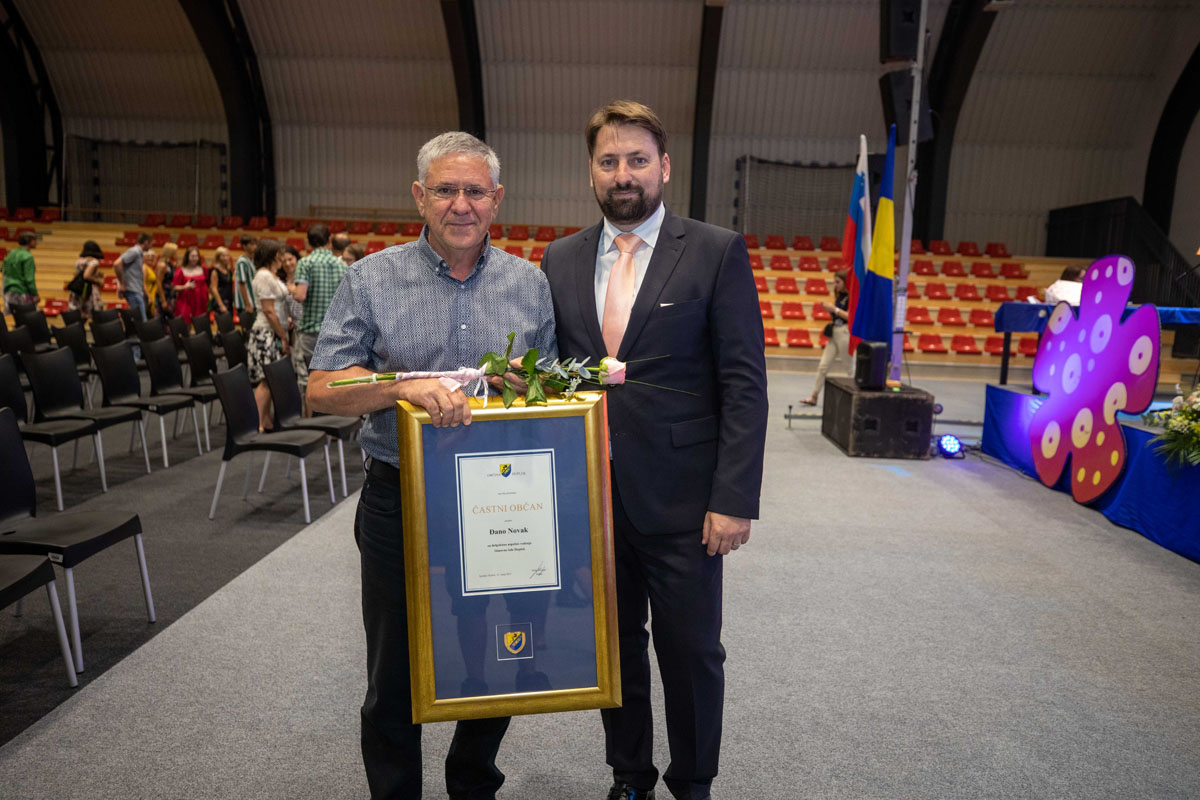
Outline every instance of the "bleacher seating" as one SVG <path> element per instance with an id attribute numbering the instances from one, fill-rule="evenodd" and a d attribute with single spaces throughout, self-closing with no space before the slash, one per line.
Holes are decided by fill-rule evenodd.
<path id="1" fill-rule="evenodd" d="M 386 244 L 381 240 L 370 240 L 365 247 L 365 254 L 368 255 L 378 252 L 386 248 Z"/>
<path id="2" fill-rule="evenodd" d="M 1018 354 L 1032 357 L 1036 355 L 1038 347 L 1038 339 L 1033 337 L 1020 337 L 1018 341 Z"/>
<path id="3" fill-rule="evenodd" d="M 224 230 L 236 230 L 242 228 L 244 220 L 241 216 L 229 215 L 224 218 L 218 226 L 219 229 Z"/>
<path id="4" fill-rule="evenodd" d="M 1011 256 L 1004 244 L 999 242 L 988 242 L 986 245 L 985 252 L 989 257 L 996 258 L 1006 258 Z"/>
<path id="5" fill-rule="evenodd" d="M 820 250 L 830 252 L 841 252 L 841 242 L 839 238 L 831 236 L 822 236 L 820 239 Z"/>
<path id="6" fill-rule="evenodd" d="M 544 245 L 531 248 L 529 260 L 535 262 L 539 262 L 543 260 L 545 249 Z"/>
<path id="7" fill-rule="evenodd" d="M 1006 287 L 999 285 L 988 285 L 985 290 L 985 296 L 988 301 L 999 303 L 1006 302 L 1012 299 Z"/>
<path id="8" fill-rule="evenodd" d="M 775 317 L 774 313 L 772 303 L 768 301 L 760 301 L 760 311 L 762 319 L 771 319 Z"/>
<path id="9" fill-rule="evenodd" d="M 938 310 L 937 324 L 945 326 L 965 327 L 966 323 L 962 317 L 959 309 L 951 307 L 943 307 Z"/>
<path id="10" fill-rule="evenodd" d="M 509 245 L 505 247 L 505 251 L 520 258 L 524 258 L 525 251 L 523 246 L 517 245 Z"/>
<path id="11" fill-rule="evenodd" d="M 352 236 L 357 235 L 370 235 L 372 228 L 372 223 L 369 221 L 353 221 L 349 227 L 349 232 Z"/>
<path id="12" fill-rule="evenodd" d="M 783 236 L 779 235 L 770 235 L 766 237 L 765 248 L 769 250 L 783 250 L 787 249 Z"/>
<path id="13" fill-rule="evenodd" d="M 801 302 L 787 301 L 781 304 L 781 311 L 780 315 L 782 319 L 802 320 L 807 319 Z"/>
<path id="14" fill-rule="evenodd" d="M 931 282 L 926 284 L 925 291 L 925 297 L 929 299 L 944 300 L 949 300 L 950 296 L 944 283 Z"/>
<path id="15" fill-rule="evenodd" d="M 776 347 L 780 346 L 777 330 L 771 326 L 764 329 L 764 340 L 765 346 L 772 347 Z"/>
<path id="16" fill-rule="evenodd" d="M 921 306 L 908 306 L 906 314 L 906 322 L 910 324 L 933 324 L 933 320 L 927 307 Z"/>
<path id="17" fill-rule="evenodd" d="M 983 262 L 977 261 L 972 264 L 970 275 L 974 277 L 989 279 L 997 277 L 993 267 L 989 262 Z"/>
<path id="18" fill-rule="evenodd" d="M 248 221 L 245 226 L 248 230 L 256 232 L 261 232 L 266 230 L 269 223 L 267 217 L 263 216 L 253 216 Z"/>
<path id="19" fill-rule="evenodd" d="M 966 273 L 961 262 L 952 260 L 942 262 L 942 275 L 948 277 L 966 277 Z"/>
<path id="20" fill-rule="evenodd" d="M 1000 273 L 1001 277 L 1006 278 L 1020 280 L 1026 279 L 1028 276 L 1023 269 L 1020 263 L 1012 262 L 1006 262 L 1001 265 L 1001 269 Z"/>
<path id="21" fill-rule="evenodd" d="M 217 227 L 218 218 L 214 215 L 201 214 L 196 217 L 195 227 L 199 229 L 208 229 Z"/>
<path id="22" fill-rule="evenodd" d="M 760 275 L 756 275 L 754 278 L 756 288 L 759 293 L 768 293 L 769 290 L 766 278 Z"/>
<path id="23" fill-rule="evenodd" d="M 748 249 L 759 249 L 759 241 L 757 235 L 753 234 L 743 234 L 744 240 Z"/>
<path id="24" fill-rule="evenodd" d="M 199 242 L 197 235 L 194 233 L 181 233 L 177 240 L 177 244 L 180 249 L 186 249 L 194 246 L 198 246 Z"/>
<path id="25" fill-rule="evenodd" d="M 513 240 L 528 240 L 530 237 L 529 229 L 527 225 L 511 225 L 508 230 L 508 239 Z"/>
<path id="26" fill-rule="evenodd" d="M 1031 298 L 1035 300 L 1039 300 L 1039 296 L 1037 288 L 1032 286 L 1020 286 L 1016 291 L 1016 300 L 1021 301 L 1026 301 Z"/>
<path id="27" fill-rule="evenodd" d="M 396 236 L 399 230 L 399 225 L 395 222 L 381 222 L 376 227 L 376 234 L 382 236 Z"/>
<path id="28" fill-rule="evenodd" d="M 827 261 L 827 266 L 829 271 L 834 272 L 847 269 L 849 265 L 847 263 L 841 256 L 830 256 Z"/>
<path id="29" fill-rule="evenodd" d="M 919 337 L 917 347 L 921 352 L 930 353 L 947 353 L 948 350 L 940 334 L 922 333 Z"/>
<path id="30" fill-rule="evenodd" d="M 949 242 L 944 240 L 934 240 L 930 242 L 930 253 L 937 255 L 951 255 L 952 251 Z"/>
<path id="31" fill-rule="evenodd" d="M 166 226 L 170 228 L 188 228 L 191 224 L 191 216 L 186 214 L 176 214 L 171 216 L 170 220 Z"/>
<path id="32" fill-rule="evenodd" d="M 787 328 L 786 343 L 788 347 L 803 348 L 814 348 L 810 333 L 807 329 L 797 328 Z"/>
<path id="33" fill-rule="evenodd" d="M 165 214 L 154 213 L 146 214 L 142 221 L 141 227 L 157 227 L 165 225 Z"/>
<path id="34" fill-rule="evenodd" d="M 965 241 L 960 241 L 957 252 L 961 255 L 969 257 L 976 257 L 981 255 L 977 242 L 964 240 Z"/>
<path id="35" fill-rule="evenodd" d="M 812 319 L 815 321 L 830 321 L 832 317 L 829 311 L 819 303 L 812 303 Z"/>
<path id="36" fill-rule="evenodd" d="M 423 227 L 423 223 L 412 223 L 404 223 L 401 228 L 401 235 L 408 237 L 420 237 Z"/>
<path id="37" fill-rule="evenodd" d="M 296 218 L 277 216 L 275 222 L 270 228 L 271 231 L 281 233 L 291 232 L 296 226 Z"/>
<path id="38" fill-rule="evenodd" d="M 219 234 L 207 234 L 201 244 L 201 247 L 205 249 L 214 249 L 225 246 L 225 237 Z"/>
<path id="39" fill-rule="evenodd" d="M 921 255 L 927 254 L 921 239 L 912 239 L 910 246 L 910 254 Z"/>
<path id="40" fill-rule="evenodd" d="M 906 296 L 910 299 L 918 299 L 923 295 L 921 295 L 919 286 L 914 282 L 910 281 L 907 285 L 907 291 Z"/>
<path id="41" fill-rule="evenodd" d="M 993 355 L 1002 355 L 1004 352 L 1004 341 L 1002 336 L 988 336 L 985 341 L 984 350 L 987 353 Z M 1010 350 L 1010 356 L 1014 352 Z"/>
<path id="42" fill-rule="evenodd" d="M 550 226 L 538 226 L 534 237 L 535 241 L 546 242 L 552 242 L 557 238 L 554 227 Z"/>
<path id="43" fill-rule="evenodd" d="M 978 346 L 973 336 L 963 335 L 953 335 L 951 343 L 951 350 L 956 353 L 963 354 L 981 354 L 982 352 Z"/>
<path id="44" fill-rule="evenodd" d="M 799 270 L 809 272 L 817 272 L 821 271 L 821 266 L 818 258 L 814 256 L 801 256 L 799 259 Z"/>
<path id="45" fill-rule="evenodd" d="M 807 278 L 805 281 L 805 293 L 812 295 L 826 295 L 830 294 L 829 287 L 825 279 L 819 278 Z"/>
<path id="46" fill-rule="evenodd" d="M 932 261 L 921 259 L 913 262 L 912 273 L 917 275 L 928 276 L 936 276 L 937 272 Z"/>
<path id="47" fill-rule="evenodd" d="M 751 268 L 754 270 L 762 270 L 764 266 L 761 255 L 755 254 L 751 254 L 749 257 Z"/>
<path id="48" fill-rule="evenodd" d="M 788 271 L 792 270 L 792 263 L 790 258 L 786 255 L 772 255 L 770 259 L 770 269 L 775 270 Z"/>
<path id="49" fill-rule="evenodd" d="M 974 284 L 966 283 L 960 283 L 956 285 L 954 297 L 959 300 L 970 302 L 977 302 L 982 300 L 977 288 Z"/>
<path id="50" fill-rule="evenodd" d="M 994 329 L 994 315 L 992 311 L 987 309 L 971 309 L 969 313 L 969 321 L 972 326 L 990 329 Z"/>
<path id="51" fill-rule="evenodd" d="M 793 238 L 792 245 L 792 249 L 797 250 L 811 251 L 815 249 L 813 246 L 813 242 L 810 236 L 798 235 Z"/>

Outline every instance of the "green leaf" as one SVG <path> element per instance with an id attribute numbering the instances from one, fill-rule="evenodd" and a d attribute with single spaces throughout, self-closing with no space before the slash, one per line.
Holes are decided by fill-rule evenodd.
<path id="1" fill-rule="evenodd" d="M 535 348 L 528 350 L 522 359 L 521 365 L 527 374 L 531 376 L 537 373 L 538 350 Z"/>
<path id="2" fill-rule="evenodd" d="M 505 378 L 503 382 L 502 397 L 505 408 L 507 409 L 511 407 L 517 398 L 517 393 L 507 378 Z"/>
<path id="3" fill-rule="evenodd" d="M 547 401 L 546 397 L 540 376 L 536 374 L 531 375 L 528 381 L 528 387 L 526 395 L 526 405 L 544 405 Z"/>
<path id="4" fill-rule="evenodd" d="M 507 337 L 508 341 L 508 345 L 504 354 L 504 361 L 507 362 L 511 357 L 511 352 L 513 347 L 515 336 L 515 332 L 510 332 Z"/>

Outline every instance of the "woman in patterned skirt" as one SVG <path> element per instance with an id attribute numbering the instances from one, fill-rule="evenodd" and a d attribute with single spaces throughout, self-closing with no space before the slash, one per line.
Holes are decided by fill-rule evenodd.
<path id="1" fill-rule="evenodd" d="M 283 356 L 290 356 L 291 350 L 283 320 L 287 318 L 286 304 L 289 293 L 285 284 L 275 274 L 282 265 L 283 252 L 279 242 L 273 239 L 261 239 L 253 257 L 256 269 L 252 286 L 259 307 L 248 338 L 248 374 L 251 383 L 255 385 L 255 396 L 260 416 L 260 430 L 269 430 L 272 426 L 270 415 L 270 391 L 265 379 L 264 366 Z"/>

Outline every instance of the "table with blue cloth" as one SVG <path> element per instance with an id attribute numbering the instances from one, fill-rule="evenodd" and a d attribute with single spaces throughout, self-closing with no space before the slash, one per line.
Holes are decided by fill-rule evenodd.
<path id="1" fill-rule="evenodd" d="M 1004 335 L 1004 347 L 1001 360 L 1000 384 L 1004 386 L 1007 382 L 1012 332 L 1035 332 L 1041 335 L 1055 306 L 1048 304 L 1009 301 L 1001 304 L 995 315 L 993 328 Z M 1160 325 L 1200 325 L 1200 308 L 1180 307 L 1158 307 Z M 1139 307 L 1131 305 L 1126 308 L 1122 320 Z"/>

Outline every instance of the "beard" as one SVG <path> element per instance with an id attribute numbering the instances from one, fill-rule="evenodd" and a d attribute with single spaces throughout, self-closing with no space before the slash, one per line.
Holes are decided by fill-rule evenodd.
<path id="1" fill-rule="evenodd" d="M 602 196 L 597 192 L 597 201 L 605 217 L 615 224 L 626 224 L 644 221 L 657 207 L 662 197 L 662 186 L 658 186 L 657 191 L 650 194 L 642 187 L 635 184 L 624 186 L 613 186 Z M 638 193 L 632 197 L 617 198 L 613 196 L 616 191 L 630 190 L 634 190 Z"/>

